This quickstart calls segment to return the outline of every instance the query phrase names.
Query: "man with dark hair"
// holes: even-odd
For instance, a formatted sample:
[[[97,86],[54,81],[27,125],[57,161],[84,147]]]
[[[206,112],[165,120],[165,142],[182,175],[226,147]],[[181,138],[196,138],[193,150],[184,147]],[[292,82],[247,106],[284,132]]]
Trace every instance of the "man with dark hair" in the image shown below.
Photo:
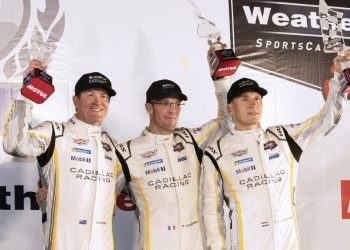
[[[215,82],[216,93],[219,105],[218,117],[195,129],[175,129],[183,104],[187,97],[175,82],[165,79],[153,82],[146,93],[146,102],[145,106],[150,118],[149,126],[145,128],[140,136],[117,147],[117,153],[120,160],[132,199],[136,205],[140,233],[138,241],[138,249],[155,250],[159,249],[176,250],[194,249],[198,250],[205,249],[199,208],[200,188],[200,164],[202,156],[202,149],[210,142],[219,138],[229,130],[231,123],[225,111],[225,103],[228,77]]]
[[[101,125],[107,114],[111,97],[116,95],[108,78],[99,72],[93,72],[84,75],[76,82],[73,100],[77,112],[66,123],[44,122],[33,128],[29,127],[33,105],[29,100],[22,96],[12,103],[4,131],[3,142],[4,151],[16,157],[37,157],[41,185],[48,189],[41,199],[47,197],[41,205],[43,216],[44,239],[45,249],[69,250],[104,249],[114,250],[114,243],[112,227],[116,189],[119,193],[124,184],[123,175],[115,154],[115,143],[106,132],[101,131]],[[41,63],[33,59],[25,72],[29,72],[35,68],[41,68]]]
[[[302,123],[296,124],[270,127],[264,131],[260,125],[263,108],[262,98],[267,94],[266,90],[258,85],[256,81],[247,78],[243,78],[233,83],[227,94],[228,112],[231,116],[235,124],[233,129],[221,139],[206,148],[202,165],[203,171],[203,214],[208,249],[226,249],[225,226],[223,215],[223,199],[234,216],[229,215],[234,221],[231,233],[232,249],[246,249],[250,250],[261,249],[299,249],[297,222],[295,213],[294,192],[297,176],[299,159],[303,151],[330,132],[339,121],[346,98],[346,93],[350,90],[340,86],[339,82],[333,79],[330,85],[330,93],[324,106],[318,114]],[[334,60],[335,68],[339,71],[339,61],[344,58],[339,56]]]

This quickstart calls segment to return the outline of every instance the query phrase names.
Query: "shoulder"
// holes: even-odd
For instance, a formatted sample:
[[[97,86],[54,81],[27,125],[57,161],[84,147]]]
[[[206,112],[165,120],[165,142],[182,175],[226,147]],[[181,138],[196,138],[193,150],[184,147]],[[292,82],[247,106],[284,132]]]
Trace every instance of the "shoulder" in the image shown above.
[[[215,159],[217,159],[221,157],[222,156],[221,147],[220,149],[220,144],[222,139],[220,139],[208,145],[204,150],[206,155],[208,155],[208,154],[214,158]]]
[[[273,126],[266,129],[266,133],[271,135],[275,137],[279,140],[286,140],[286,138],[283,127],[282,125],[277,125],[279,126]]]
[[[181,128],[176,128],[174,131],[174,135],[175,137],[179,137],[184,141],[187,143],[193,143],[193,129],[183,128],[183,127]]]
[[[64,123],[60,123],[53,121],[45,121],[34,127],[29,130],[33,131],[37,132],[35,133],[51,135],[53,133],[57,137],[62,136],[64,133]]]
[[[117,140],[111,137],[106,131],[102,131],[101,136],[102,134],[102,139],[105,141],[107,141],[112,144],[115,145],[119,144],[118,143]]]
[[[127,159],[131,157],[131,152],[130,145],[131,141],[127,141],[122,143],[116,144],[116,151],[117,155],[118,153],[125,159]]]
[[[210,155],[216,159],[220,158],[224,155],[226,154],[238,145],[236,139],[239,139],[231,132],[228,133],[218,140],[210,144],[205,148],[205,152],[210,154]]]

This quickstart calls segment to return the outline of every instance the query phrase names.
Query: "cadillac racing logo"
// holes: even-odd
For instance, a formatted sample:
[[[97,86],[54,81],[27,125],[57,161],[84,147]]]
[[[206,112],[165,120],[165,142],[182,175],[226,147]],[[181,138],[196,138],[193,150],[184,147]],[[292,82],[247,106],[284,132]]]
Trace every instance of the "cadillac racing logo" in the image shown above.
[[[231,28],[235,31],[231,35],[231,43],[235,45],[235,51],[242,61],[243,65],[278,76],[305,86],[320,90],[324,82],[332,76],[330,69],[332,60],[336,54],[325,54],[323,51],[323,44],[321,32],[319,13],[319,0],[267,1],[239,0],[230,0],[231,12],[233,17],[231,23]],[[342,27],[344,38],[350,40],[350,1],[333,0],[330,7],[334,10],[344,13],[342,21]]]
[[[31,40],[30,38],[34,31],[39,31],[44,41],[55,44],[61,39],[64,30],[65,22],[65,17],[63,11],[60,10],[59,0],[33,1],[24,0],[22,1],[0,1],[0,31],[1,35],[0,44],[0,87],[3,87],[8,84],[8,80],[14,77],[21,76],[24,69],[28,63],[29,59],[29,53],[28,49],[30,46]]]

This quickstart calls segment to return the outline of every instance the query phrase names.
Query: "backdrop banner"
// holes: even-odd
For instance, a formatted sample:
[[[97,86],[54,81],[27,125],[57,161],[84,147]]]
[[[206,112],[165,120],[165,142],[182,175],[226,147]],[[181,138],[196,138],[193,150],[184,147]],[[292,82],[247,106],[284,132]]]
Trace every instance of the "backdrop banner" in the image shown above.
[[[216,116],[217,106],[207,61],[208,40],[198,34],[198,27],[203,21],[202,17],[214,23],[224,42],[231,46],[242,62],[231,81],[244,77],[252,78],[269,91],[264,100],[263,127],[279,124],[297,123],[303,121],[317,113],[323,105],[329,80],[333,75],[332,60],[337,53],[325,53],[319,18],[319,0],[270,1],[240,0],[182,0],[178,1],[162,0],[128,1],[114,0],[89,1],[77,0],[0,0],[0,132],[2,136],[8,109],[12,99],[16,98],[22,85],[22,74],[28,62],[32,34],[38,31],[43,40],[55,45],[47,73],[53,77],[55,91],[44,104],[34,105],[32,127],[45,120],[67,121],[75,112],[72,100],[75,84],[81,75],[88,72],[98,71],[110,78],[117,95],[111,101],[108,117],[102,127],[119,142],[135,138],[148,125],[149,119],[144,107],[146,90],[153,81],[166,78],[177,82],[189,98],[182,110],[178,127],[197,127]],[[301,157],[296,196],[299,231],[302,249],[319,250],[337,249],[344,250],[350,248],[350,168],[347,157],[347,150],[350,146],[350,108],[346,106],[343,118],[335,129],[318,144],[307,149]],[[0,249],[8,250],[21,249],[33,250],[42,249],[41,213],[35,199],[38,182],[38,173],[35,158],[19,159],[6,154],[0,146]],[[116,250],[136,249],[138,229],[135,213],[135,206],[128,197],[119,196],[116,201],[117,209],[114,224]],[[327,0],[328,8],[344,14],[339,21],[345,44],[350,46],[350,1]]]

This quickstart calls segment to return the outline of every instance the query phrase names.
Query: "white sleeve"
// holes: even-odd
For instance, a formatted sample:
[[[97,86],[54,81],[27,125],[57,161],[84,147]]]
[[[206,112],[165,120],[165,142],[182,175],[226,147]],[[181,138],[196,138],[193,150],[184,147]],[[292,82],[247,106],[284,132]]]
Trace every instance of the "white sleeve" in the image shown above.
[[[29,130],[29,124],[31,120],[32,116],[32,109],[33,105],[23,100],[14,100],[11,104],[7,117],[6,122],[4,129],[3,136],[3,147],[5,152],[14,156],[21,157],[34,156],[38,156],[45,152],[51,140],[52,130],[52,126],[50,122],[45,122],[41,124],[35,128]]]
[[[216,118],[209,121],[198,128],[190,129],[191,134],[192,134],[200,148],[203,149],[208,145],[213,142],[219,139],[229,132],[233,124],[227,112],[227,92],[230,86],[230,77],[225,77],[221,79],[214,81],[216,100],[217,98],[217,104],[218,110]]]

